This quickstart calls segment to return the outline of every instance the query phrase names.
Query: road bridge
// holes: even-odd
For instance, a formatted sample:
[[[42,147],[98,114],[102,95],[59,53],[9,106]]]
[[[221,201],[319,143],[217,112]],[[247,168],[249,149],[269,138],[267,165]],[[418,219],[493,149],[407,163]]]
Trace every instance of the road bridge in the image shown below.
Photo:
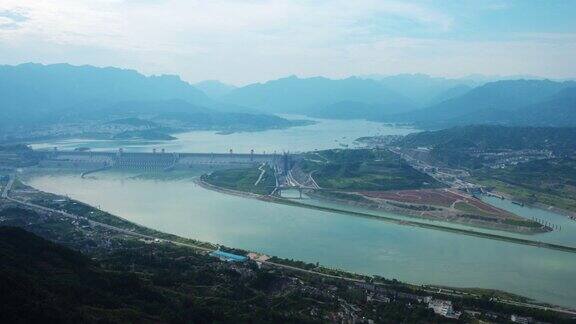
[[[13,186],[15,180],[15,176],[10,174],[9,179],[1,194],[1,198],[8,198],[9,191],[10,191],[12,186]]]

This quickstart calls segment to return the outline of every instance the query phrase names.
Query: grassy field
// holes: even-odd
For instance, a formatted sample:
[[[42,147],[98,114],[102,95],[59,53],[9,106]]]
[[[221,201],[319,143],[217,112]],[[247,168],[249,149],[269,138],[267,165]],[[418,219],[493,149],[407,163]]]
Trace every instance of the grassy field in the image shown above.
[[[300,167],[306,172],[313,172],[314,178],[320,187],[328,189],[356,191],[399,190],[405,189],[438,188],[442,185],[429,176],[414,169],[396,155],[386,150],[364,150],[330,150],[311,153],[306,154],[300,163]]]
[[[204,180],[209,183],[216,186],[229,189],[265,195],[269,194],[274,190],[275,182],[274,172],[269,166],[264,167],[265,172],[259,183],[255,185],[262,171],[258,167],[234,169],[227,169],[215,171],[205,177]]]
[[[533,203],[537,202],[576,212],[576,159],[552,159],[554,160],[534,161],[496,170],[482,170],[473,173],[473,177],[476,182],[485,186],[492,187],[496,190],[510,195],[525,203]]]

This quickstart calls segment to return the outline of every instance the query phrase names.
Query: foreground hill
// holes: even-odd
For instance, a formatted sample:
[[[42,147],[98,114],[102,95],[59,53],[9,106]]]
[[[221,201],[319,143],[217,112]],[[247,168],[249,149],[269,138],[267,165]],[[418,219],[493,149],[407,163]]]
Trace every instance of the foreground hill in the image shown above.
[[[250,269],[245,269],[245,273],[251,273],[250,283],[237,272],[213,258],[191,253],[185,249],[155,247],[135,242],[129,243],[130,249],[116,251],[108,255],[105,262],[94,261],[84,255],[36,236],[19,228],[9,227],[0,227],[0,255],[3,261],[0,267],[0,310],[5,322],[104,323],[188,323],[289,322],[314,322],[310,317],[297,315],[297,305],[287,307],[292,311],[266,309],[265,291],[272,293],[273,285],[282,284],[282,277],[274,274],[267,275],[262,271],[258,276]],[[139,271],[131,271],[122,264],[128,261],[133,268],[137,267]],[[293,298],[289,294],[279,299],[289,302]],[[218,289],[209,289],[212,285]]]
[[[291,77],[250,85],[234,90],[222,98],[226,102],[244,106],[254,107],[269,113],[293,113],[313,115],[321,108],[344,101],[360,102],[370,104],[378,104],[386,113],[399,113],[414,109],[415,105],[408,99],[388,89],[376,81],[351,77],[346,79],[334,80],[321,77],[309,78],[300,78],[293,76]]]
[[[0,270],[0,278],[2,290],[0,307],[4,320],[26,322],[72,322],[120,319],[128,321],[138,321],[153,322],[154,318],[129,306],[130,303],[142,303],[141,307],[152,306],[153,300],[161,300],[165,298],[157,291],[153,291],[149,285],[140,280],[134,275],[101,271],[94,262],[79,253],[52,243],[21,229],[9,227],[0,227],[0,254],[3,260]]]

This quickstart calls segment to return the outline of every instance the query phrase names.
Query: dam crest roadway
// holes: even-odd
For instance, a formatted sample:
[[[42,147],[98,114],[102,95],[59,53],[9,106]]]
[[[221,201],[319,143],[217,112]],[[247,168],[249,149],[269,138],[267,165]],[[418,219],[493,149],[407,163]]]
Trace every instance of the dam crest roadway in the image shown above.
[[[284,167],[282,161],[288,159],[288,154],[256,154],[253,150],[249,153],[233,153],[231,149],[229,153],[168,153],[163,150],[158,153],[155,149],[152,153],[140,152],[125,152],[121,149],[115,152],[69,151],[35,151],[40,161],[40,166],[47,167],[79,168],[85,170],[91,170],[84,173],[88,173],[108,169],[127,169],[158,170],[187,169],[196,165],[237,167],[256,166],[264,163],[280,168]]]

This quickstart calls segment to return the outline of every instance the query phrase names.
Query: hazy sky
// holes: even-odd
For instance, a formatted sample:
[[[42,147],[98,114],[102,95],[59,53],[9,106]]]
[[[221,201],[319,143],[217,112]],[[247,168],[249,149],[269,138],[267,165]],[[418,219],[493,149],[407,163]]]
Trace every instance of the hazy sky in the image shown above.
[[[270,0],[92,0],[0,0],[0,64],[15,64],[25,62],[86,64],[132,68],[147,74],[175,73],[192,82],[207,79],[217,79],[238,84],[265,80],[289,75],[343,77],[351,75],[408,73],[421,72],[435,75],[458,76],[477,73],[495,75],[528,74],[556,78],[576,77],[576,0],[447,0],[397,1],[375,0],[322,0],[306,1]]]

